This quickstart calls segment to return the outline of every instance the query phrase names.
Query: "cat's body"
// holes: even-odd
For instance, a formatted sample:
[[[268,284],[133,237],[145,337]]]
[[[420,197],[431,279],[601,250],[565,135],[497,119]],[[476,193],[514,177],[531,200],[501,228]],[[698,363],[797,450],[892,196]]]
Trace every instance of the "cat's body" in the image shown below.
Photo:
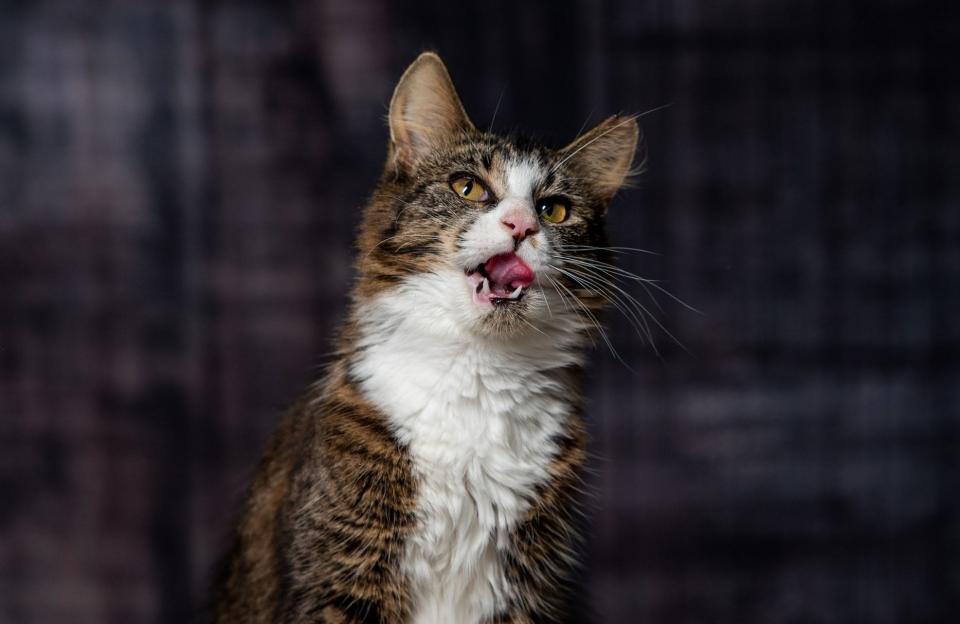
[[[604,244],[603,221],[606,204],[626,176],[638,136],[634,120],[615,117],[560,151],[479,132],[468,121],[439,58],[425,54],[405,73],[391,103],[391,149],[383,179],[366,212],[359,240],[358,276],[350,318],[340,335],[338,358],[323,383],[311,389],[277,429],[252,488],[216,605],[217,622],[378,622],[457,623],[553,621],[563,597],[563,581],[570,568],[579,473],[585,459],[579,380],[590,319],[602,299],[585,284],[570,281],[562,266],[596,257]],[[575,260],[564,248],[580,249]]]

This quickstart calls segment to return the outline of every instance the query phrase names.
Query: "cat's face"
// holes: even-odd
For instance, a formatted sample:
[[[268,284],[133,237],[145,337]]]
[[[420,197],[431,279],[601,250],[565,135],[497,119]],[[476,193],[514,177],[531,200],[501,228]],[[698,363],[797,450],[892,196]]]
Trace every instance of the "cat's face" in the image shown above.
[[[528,140],[498,136],[477,130],[466,116],[442,63],[436,55],[424,54],[405,72],[392,99],[390,115],[391,145],[385,176],[366,214],[360,241],[360,295],[377,296],[388,290],[398,309],[435,321],[438,328],[448,325],[501,336],[548,329],[557,322],[576,326],[599,305],[599,294],[571,274],[570,266],[604,257],[606,204],[627,176],[639,133],[634,118],[613,116],[563,149],[551,149]]]

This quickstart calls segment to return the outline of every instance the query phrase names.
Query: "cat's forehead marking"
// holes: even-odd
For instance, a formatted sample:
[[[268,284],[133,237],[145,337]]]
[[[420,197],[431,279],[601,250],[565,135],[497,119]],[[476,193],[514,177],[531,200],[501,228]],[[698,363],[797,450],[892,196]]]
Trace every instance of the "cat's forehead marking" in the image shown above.
[[[505,164],[506,175],[507,195],[517,197],[530,197],[546,173],[540,162],[527,156],[508,160]]]

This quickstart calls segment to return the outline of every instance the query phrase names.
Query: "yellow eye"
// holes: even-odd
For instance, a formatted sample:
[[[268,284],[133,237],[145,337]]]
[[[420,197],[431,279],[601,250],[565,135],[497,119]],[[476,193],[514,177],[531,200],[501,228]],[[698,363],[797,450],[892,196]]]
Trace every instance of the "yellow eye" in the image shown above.
[[[450,184],[451,188],[462,198],[474,202],[481,202],[489,200],[489,194],[484,186],[472,176],[463,175],[454,179]]]
[[[557,198],[553,198],[540,201],[537,206],[537,212],[544,220],[550,223],[557,224],[564,222],[569,217],[569,209],[567,204],[564,200]]]

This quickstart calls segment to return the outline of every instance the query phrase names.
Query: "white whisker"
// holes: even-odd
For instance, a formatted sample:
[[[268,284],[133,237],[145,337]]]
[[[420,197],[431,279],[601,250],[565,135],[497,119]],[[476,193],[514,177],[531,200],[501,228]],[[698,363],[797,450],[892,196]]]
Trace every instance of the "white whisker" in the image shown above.
[[[614,357],[630,370],[633,370],[620,355],[614,347],[602,325],[596,317],[582,301],[579,297],[578,297],[565,285],[561,282],[556,282],[558,286],[564,289],[581,308],[597,330],[609,350]]]
[[[572,280],[588,290],[596,292],[602,296],[627,318],[631,323],[638,334],[645,338],[655,352],[659,354],[648,323],[644,317],[643,313],[635,311],[633,307],[622,298],[595,280],[569,270],[558,269]],[[633,301],[633,303],[642,309],[643,307]]]
[[[695,313],[703,314],[703,312],[684,301],[660,285],[659,281],[641,277],[620,267],[594,259],[589,259],[577,256],[572,256],[560,253],[555,255],[564,261],[586,263],[590,263],[598,270],[603,269],[607,270],[632,281],[651,286],[680,305]]]
[[[668,103],[640,114],[628,116],[622,121],[609,128],[579,147],[571,153],[566,156],[549,169],[552,174],[556,170],[572,158],[579,152],[611,132],[628,123],[633,122],[643,117],[668,107],[673,103]]]
[[[488,134],[492,132],[493,126],[502,101],[504,95],[506,90],[506,86],[504,86],[500,93],[492,116],[489,125],[487,132]]]

